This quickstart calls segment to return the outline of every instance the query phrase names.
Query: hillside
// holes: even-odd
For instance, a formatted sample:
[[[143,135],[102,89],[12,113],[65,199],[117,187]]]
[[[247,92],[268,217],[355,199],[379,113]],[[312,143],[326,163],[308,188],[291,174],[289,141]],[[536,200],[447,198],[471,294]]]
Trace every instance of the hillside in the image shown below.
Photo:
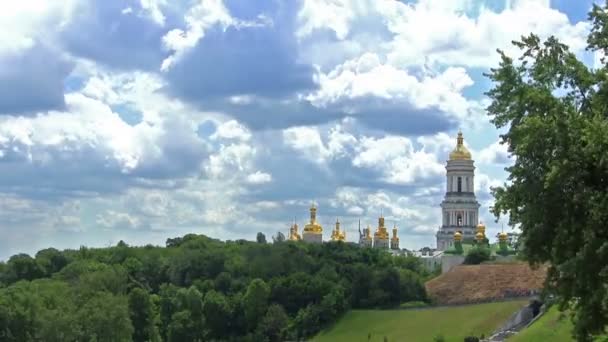
[[[571,333],[573,326],[568,316],[558,311],[557,307],[553,307],[529,327],[523,330],[511,338],[508,339],[509,342],[542,342],[546,341],[559,342],[570,342],[575,340],[571,337]]]
[[[429,281],[425,285],[429,297],[437,304],[448,304],[471,303],[526,295],[533,291],[542,289],[546,273],[546,266],[534,270],[524,263],[513,263],[511,264],[496,264],[464,265],[456,266],[451,270]]]
[[[432,341],[435,336],[442,334],[448,342],[453,341],[461,342],[468,335],[488,335],[496,329],[516,311],[529,302],[524,300],[480,304],[452,307],[445,307],[405,310],[353,310],[349,312],[333,327],[321,333],[311,341],[317,342],[366,341],[369,333],[373,336],[371,341],[383,341],[385,335],[389,341]]]

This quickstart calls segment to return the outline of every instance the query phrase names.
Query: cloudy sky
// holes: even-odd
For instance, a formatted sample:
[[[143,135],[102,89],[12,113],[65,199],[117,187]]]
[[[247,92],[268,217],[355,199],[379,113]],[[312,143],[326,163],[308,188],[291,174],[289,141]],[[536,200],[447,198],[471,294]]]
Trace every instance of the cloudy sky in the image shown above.
[[[440,204],[444,190],[444,164],[459,127],[477,163],[476,187],[482,215],[492,234],[501,229],[487,211],[492,202],[488,187],[504,182],[509,158],[484,110],[489,101],[482,95],[491,85],[482,74],[498,63],[497,47],[516,55],[509,42],[532,31],[543,37],[555,34],[591,66],[596,58],[583,51],[589,26],[585,20],[592,1],[551,0],[509,0],[505,1],[443,0],[395,1],[391,0],[160,0],[88,1],[19,0],[0,3],[0,260],[19,252],[31,253],[46,247],[108,246],[122,239],[131,244],[163,244],[165,239],[193,232],[223,239],[253,238],[259,230],[269,235],[286,230],[294,216],[303,225],[311,201],[317,201],[326,239],[338,215],[352,240],[357,240],[356,221],[373,224],[382,209],[388,223],[399,225],[402,247],[434,246],[434,233],[440,222]]]

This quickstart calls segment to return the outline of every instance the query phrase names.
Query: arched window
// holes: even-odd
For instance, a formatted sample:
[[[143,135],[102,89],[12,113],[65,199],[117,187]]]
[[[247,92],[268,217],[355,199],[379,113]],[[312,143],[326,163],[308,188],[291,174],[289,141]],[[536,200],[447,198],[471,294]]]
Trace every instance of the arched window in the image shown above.
[[[459,193],[462,192],[462,177],[458,177],[457,182],[457,190]]]
[[[457,226],[462,226],[462,215],[459,213],[457,216]]]

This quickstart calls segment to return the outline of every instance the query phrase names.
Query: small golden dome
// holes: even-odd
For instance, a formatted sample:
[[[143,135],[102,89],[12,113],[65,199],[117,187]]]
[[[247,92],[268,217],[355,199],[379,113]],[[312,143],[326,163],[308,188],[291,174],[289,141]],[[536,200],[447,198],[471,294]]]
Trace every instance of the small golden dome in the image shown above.
[[[449,154],[449,160],[471,160],[471,154],[468,149],[464,146],[462,132],[458,133],[457,141],[457,145],[453,151]]]
[[[479,232],[480,232],[485,235],[486,226],[480,221],[480,222],[476,227],[476,231]]]
[[[482,241],[485,237],[483,233],[479,232],[475,235],[475,236],[478,241]]]
[[[311,206],[310,211],[310,223],[306,224],[303,230],[305,232],[309,233],[322,234],[323,229],[321,225],[316,222],[316,215],[317,209],[313,202]]]
[[[454,233],[454,241],[461,241],[462,239],[462,235],[461,233],[457,231],[457,232]]]
[[[507,233],[503,232],[502,231],[499,235],[499,241],[503,242],[507,240],[508,238],[508,237]]]

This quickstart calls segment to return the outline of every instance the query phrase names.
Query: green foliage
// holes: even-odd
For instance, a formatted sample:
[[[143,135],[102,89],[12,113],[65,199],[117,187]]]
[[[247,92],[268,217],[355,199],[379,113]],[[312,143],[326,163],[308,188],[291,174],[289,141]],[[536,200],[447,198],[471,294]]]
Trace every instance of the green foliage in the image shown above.
[[[482,262],[490,260],[491,253],[490,249],[485,247],[479,246],[475,246],[474,248],[470,249],[465,258],[464,264],[474,265],[482,263]]]
[[[507,130],[501,137],[515,158],[513,166],[508,168],[510,183],[493,190],[496,200],[494,215],[509,214],[510,224],[519,226],[522,232],[523,247],[522,254],[532,263],[549,263],[548,291],[559,298],[563,308],[574,300],[575,333],[579,341],[591,341],[593,334],[601,334],[608,324],[608,273],[605,266],[608,262],[608,136],[608,69],[605,58],[596,70],[589,68],[565,45],[552,36],[543,42],[533,34],[513,43],[523,52],[517,61],[500,51],[501,64],[488,75],[495,85],[488,93],[492,101],[488,111],[496,127]],[[591,28],[588,38],[588,50],[606,52],[608,48],[608,2],[602,7],[594,5],[590,14]]]
[[[284,310],[281,306],[277,304],[272,304],[268,309],[265,316],[264,316],[259,325],[258,328],[260,335],[267,337],[268,341],[272,342],[276,342],[283,341],[285,337],[289,322],[289,318]]]
[[[42,249],[34,259],[26,255],[16,255],[5,264],[0,263],[0,341],[88,341],[92,338],[98,341],[272,341],[308,339],[323,328],[334,323],[350,308],[398,307],[401,302],[427,300],[423,282],[429,275],[415,257],[394,257],[384,251],[360,248],[352,244],[326,244],[318,245],[289,242],[271,244],[243,241],[223,242],[206,237],[190,234],[180,238],[167,239],[167,247],[135,247],[122,244],[113,247],[97,249],[83,247],[77,250]]]
[[[130,317],[134,330],[132,338],[134,342],[159,341],[160,337],[155,322],[155,308],[150,295],[147,291],[139,288],[134,288],[129,294],[128,300],[129,306]]]
[[[270,288],[262,279],[254,279],[248,287],[243,299],[246,319],[250,330],[253,330],[257,325],[262,316],[266,311],[268,307],[268,302],[270,294]]]
[[[263,244],[267,243],[266,238],[266,237],[263,233],[259,232],[258,232],[256,237],[256,241],[259,243],[263,243]]]

